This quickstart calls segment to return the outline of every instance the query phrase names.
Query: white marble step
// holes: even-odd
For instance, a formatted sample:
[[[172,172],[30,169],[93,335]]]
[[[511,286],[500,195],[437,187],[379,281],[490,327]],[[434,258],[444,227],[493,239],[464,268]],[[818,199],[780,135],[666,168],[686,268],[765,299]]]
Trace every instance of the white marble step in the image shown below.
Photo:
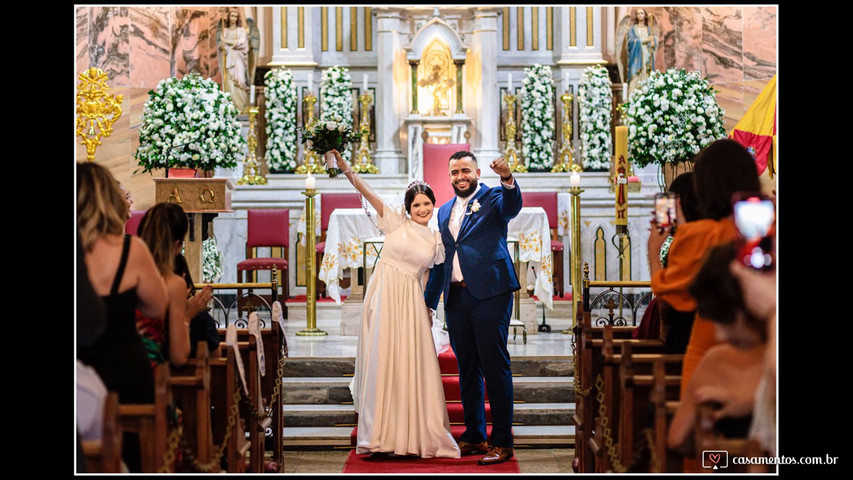
[[[289,427],[284,429],[283,442],[285,447],[292,446],[349,446],[351,441],[351,435],[353,427]],[[547,426],[513,426],[514,441],[516,445],[574,445],[575,427],[572,425],[549,425]]]

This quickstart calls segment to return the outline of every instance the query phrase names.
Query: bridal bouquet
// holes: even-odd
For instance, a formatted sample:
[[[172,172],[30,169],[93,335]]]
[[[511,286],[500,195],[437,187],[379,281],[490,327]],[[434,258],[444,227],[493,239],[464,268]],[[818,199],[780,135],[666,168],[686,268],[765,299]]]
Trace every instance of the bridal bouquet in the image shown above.
[[[349,144],[361,141],[361,134],[355,132],[345,123],[340,115],[331,115],[325,120],[314,120],[310,123],[301,131],[304,144],[306,149],[312,150],[322,156],[327,152],[334,149],[340,152],[344,152]],[[334,178],[341,172],[336,166],[326,167],[330,178]]]

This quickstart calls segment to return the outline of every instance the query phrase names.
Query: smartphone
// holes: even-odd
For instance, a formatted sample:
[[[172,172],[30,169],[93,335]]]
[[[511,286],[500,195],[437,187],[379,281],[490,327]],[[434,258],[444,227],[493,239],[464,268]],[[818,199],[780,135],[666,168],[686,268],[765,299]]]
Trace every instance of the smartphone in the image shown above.
[[[737,242],[738,246],[739,257],[746,266],[759,270],[768,270],[773,267],[774,261],[773,243],[772,238],[768,235],[775,220],[775,204],[769,199],[765,198],[760,194],[748,194],[738,193],[733,198],[734,219],[739,233]]]
[[[662,232],[666,228],[670,228],[673,235],[675,230],[677,214],[676,205],[677,194],[673,192],[664,192],[655,194],[655,217],[657,223]]]

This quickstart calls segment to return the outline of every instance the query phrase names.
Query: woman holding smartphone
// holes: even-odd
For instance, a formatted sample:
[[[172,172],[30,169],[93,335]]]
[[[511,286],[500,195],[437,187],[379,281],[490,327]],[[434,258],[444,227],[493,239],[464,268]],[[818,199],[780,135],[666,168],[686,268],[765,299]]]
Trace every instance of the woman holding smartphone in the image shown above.
[[[736,141],[728,139],[719,139],[708,146],[697,155],[694,167],[694,186],[701,218],[693,222],[679,224],[670,247],[666,267],[654,260],[671,228],[659,229],[657,223],[653,218],[648,244],[651,285],[654,294],[679,311],[691,311],[696,309],[696,303],[688,289],[706,254],[713,247],[721,243],[734,240],[737,236],[737,229],[733,220],[732,197],[736,192],[761,190],[754,160],[748,151]],[[685,352],[682,372],[681,395],[683,396],[694,369],[708,349],[718,343],[716,338],[714,324],[696,315]],[[692,466],[693,459],[685,458],[685,471]]]

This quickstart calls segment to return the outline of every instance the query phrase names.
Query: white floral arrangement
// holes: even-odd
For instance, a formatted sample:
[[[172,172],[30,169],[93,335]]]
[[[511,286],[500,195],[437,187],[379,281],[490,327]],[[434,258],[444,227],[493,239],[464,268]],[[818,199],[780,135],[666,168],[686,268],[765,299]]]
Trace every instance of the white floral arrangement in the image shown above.
[[[289,70],[277,68],[268,71],[265,76],[265,112],[267,141],[266,146],[266,159],[271,173],[291,173],[296,169],[297,141],[296,109],[297,103],[297,94],[292,75]]]
[[[630,160],[637,166],[643,167],[649,164],[675,163],[692,159],[703,148],[718,139],[727,137],[723,123],[724,111],[717,103],[715,91],[706,79],[702,78],[698,71],[688,72],[684,70],[669,69],[665,72],[655,71],[632,92],[626,110],[627,125],[629,129],[628,143]]]
[[[336,121],[339,117],[346,126],[346,130],[352,130],[353,124],[353,106],[351,90],[352,86],[352,80],[347,68],[335,65],[323,71],[320,89],[321,99],[321,109],[320,122]],[[347,149],[339,152],[348,163],[352,156],[351,150]]]
[[[153,90],[149,91],[149,97],[144,104],[139,131],[139,145],[135,157],[143,173],[159,168],[184,167],[212,171],[215,167],[232,168],[237,167],[237,159],[244,157],[243,148],[247,141],[240,135],[240,125],[237,120],[237,111],[231,99],[231,94],[222,91],[217,83],[209,78],[205,79],[197,73],[190,73],[179,79],[175,77],[161,80]]]
[[[522,154],[526,162],[527,168],[532,171],[541,171],[550,170],[553,163],[554,120],[553,91],[553,80],[550,66],[537,64],[525,69],[526,76],[523,81],[522,112]]]
[[[582,150],[583,166],[588,170],[606,170],[610,168],[612,149],[611,125],[612,119],[612,87],[607,69],[600,65],[586,68],[583,72],[579,83],[578,92],[580,131],[580,138],[582,142]]]
[[[214,283],[218,281],[222,275],[223,271],[222,262],[223,264],[223,255],[212,236],[202,242],[202,275],[203,277],[202,282],[207,283]]]

